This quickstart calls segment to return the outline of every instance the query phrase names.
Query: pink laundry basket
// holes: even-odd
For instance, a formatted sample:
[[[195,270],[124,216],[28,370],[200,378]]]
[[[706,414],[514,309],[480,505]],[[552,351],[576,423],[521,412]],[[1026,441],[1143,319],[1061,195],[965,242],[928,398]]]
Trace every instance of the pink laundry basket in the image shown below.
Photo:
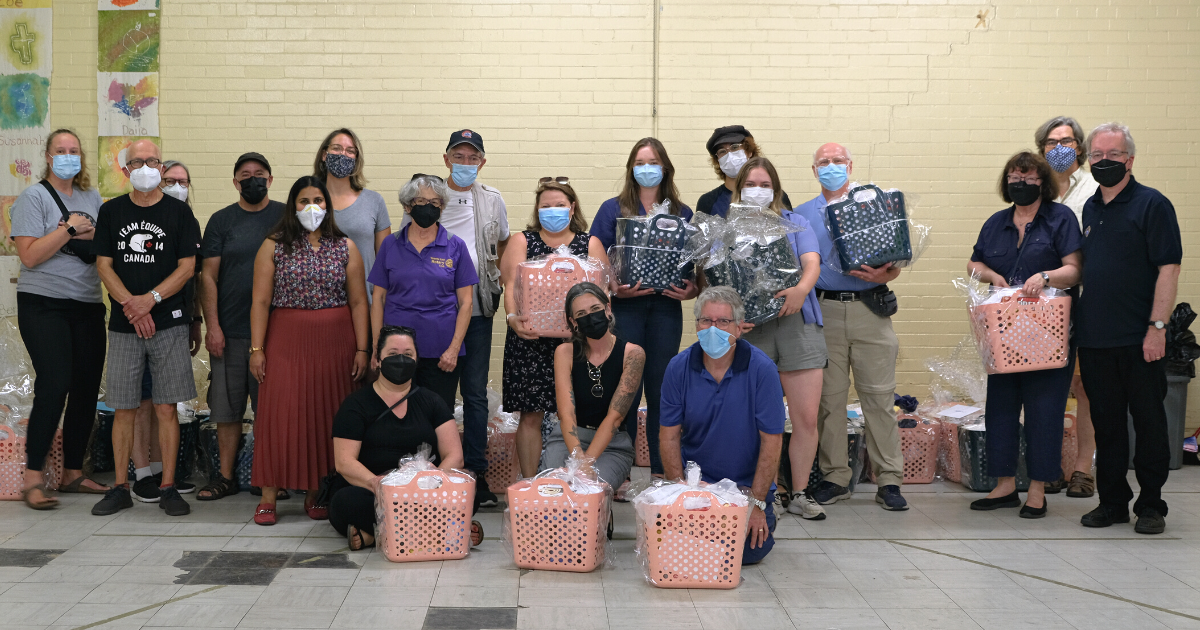
[[[1067,296],[1050,298],[1032,298],[1004,296],[999,303],[985,304],[970,308],[972,328],[987,374],[1010,373],[1061,368],[1067,364],[1069,327],[1071,312],[1071,298]]]
[[[592,282],[604,288],[608,286],[608,273],[599,261],[558,254],[553,254],[543,257],[518,264],[515,295],[519,314],[528,318],[525,326],[532,332],[543,337],[565,338],[571,336],[565,320],[564,308],[566,295],[570,288],[582,282]]]
[[[749,506],[723,505],[711,494],[703,491],[684,491],[671,506],[658,506],[653,519],[644,519],[643,533],[650,580],[660,588],[732,589],[738,587],[749,514]],[[683,506],[687,497],[698,497],[711,500],[711,505],[700,509],[688,510]]]
[[[417,473],[409,484],[396,486],[379,483],[376,496],[377,523],[376,532],[379,546],[386,558],[393,562],[400,562],[461,559],[467,556],[470,549],[470,528],[475,486],[474,478],[464,483],[454,483],[446,472],[439,470],[425,470]],[[440,488],[421,489],[418,483],[424,478],[441,479]]]
[[[637,417],[637,431],[635,439],[635,454],[634,465],[640,467],[648,467],[651,465],[650,460],[650,455],[646,430],[646,408],[640,408]]]
[[[519,568],[576,572],[591,572],[603,563],[609,515],[608,492],[602,492],[590,495],[578,495],[571,490],[568,482],[560,479],[544,478],[518,481],[507,489],[508,510],[512,535],[514,561]]]
[[[902,480],[906,484],[925,484],[934,482],[937,472],[941,430],[940,423],[924,423],[919,416],[911,414],[900,414],[896,420],[911,419],[918,421],[917,427],[905,428],[898,428],[901,443],[904,475]],[[874,482],[876,477],[873,469],[870,469],[869,478]]]
[[[0,500],[22,500],[23,479],[26,468],[26,437],[17,437],[13,428],[0,423]],[[43,466],[43,479],[48,490],[56,490],[62,478],[64,462],[62,435],[61,428],[55,434],[51,447]]]
[[[1077,419],[1075,414],[1071,413],[1064,413],[1064,429],[1062,445],[1062,473],[1068,481],[1075,469],[1075,465],[1078,455],[1078,448]]]
[[[495,422],[489,424],[485,455],[488,467],[484,477],[490,489],[505,488],[521,478],[520,466],[516,448],[516,432],[502,432]]]
[[[961,483],[961,463],[958,442],[959,424],[942,420],[938,444],[938,470],[944,479],[957,483]]]

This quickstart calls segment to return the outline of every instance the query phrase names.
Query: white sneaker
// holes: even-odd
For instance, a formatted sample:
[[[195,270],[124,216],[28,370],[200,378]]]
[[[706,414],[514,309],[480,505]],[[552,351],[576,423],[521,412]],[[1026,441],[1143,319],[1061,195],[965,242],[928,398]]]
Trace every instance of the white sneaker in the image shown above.
[[[787,512],[797,515],[806,520],[823,520],[827,517],[824,508],[804,492],[795,492],[792,495]]]

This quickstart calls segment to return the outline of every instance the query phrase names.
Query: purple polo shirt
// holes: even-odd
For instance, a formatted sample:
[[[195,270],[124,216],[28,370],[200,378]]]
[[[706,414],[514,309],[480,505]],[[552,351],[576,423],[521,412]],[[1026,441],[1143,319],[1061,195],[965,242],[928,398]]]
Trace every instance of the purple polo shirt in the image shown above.
[[[416,331],[418,356],[422,358],[439,358],[448,347],[453,337],[458,311],[456,289],[478,284],[478,277],[465,242],[457,236],[451,235],[438,223],[436,238],[419,253],[407,239],[411,223],[385,241],[379,250],[367,281],[386,290],[386,301],[384,307],[384,324],[409,326]],[[460,349],[459,356],[465,355],[465,345]]]

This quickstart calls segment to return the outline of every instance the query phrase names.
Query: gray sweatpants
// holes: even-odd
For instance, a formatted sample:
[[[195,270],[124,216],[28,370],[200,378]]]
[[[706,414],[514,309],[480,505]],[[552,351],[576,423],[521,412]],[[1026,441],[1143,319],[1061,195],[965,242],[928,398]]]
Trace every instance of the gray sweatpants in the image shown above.
[[[595,469],[602,480],[609,484],[614,492],[619,488],[629,475],[634,461],[634,451],[633,442],[628,432],[621,430],[614,436],[595,464]],[[563,467],[569,454],[561,430],[561,425],[555,424],[554,428],[545,443],[541,461],[540,470]],[[597,431],[581,427],[575,427],[582,448],[586,451]]]

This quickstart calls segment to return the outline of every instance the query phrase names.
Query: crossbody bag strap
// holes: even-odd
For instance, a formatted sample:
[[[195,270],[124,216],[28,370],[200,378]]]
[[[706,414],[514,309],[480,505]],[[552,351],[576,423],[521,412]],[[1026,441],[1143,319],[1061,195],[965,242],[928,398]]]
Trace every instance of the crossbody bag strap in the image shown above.
[[[414,385],[410,387],[410,391],[395,403],[388,407],[389,408],[375,418],[372,422],[373,423],[381,419],[394,410],[398,406],[409,398],[421,388]]]
[[[70,220],[70,214],[54,187],[45,178],[39,182],[48,192],[56,204],[60,211],[64,222]]]

